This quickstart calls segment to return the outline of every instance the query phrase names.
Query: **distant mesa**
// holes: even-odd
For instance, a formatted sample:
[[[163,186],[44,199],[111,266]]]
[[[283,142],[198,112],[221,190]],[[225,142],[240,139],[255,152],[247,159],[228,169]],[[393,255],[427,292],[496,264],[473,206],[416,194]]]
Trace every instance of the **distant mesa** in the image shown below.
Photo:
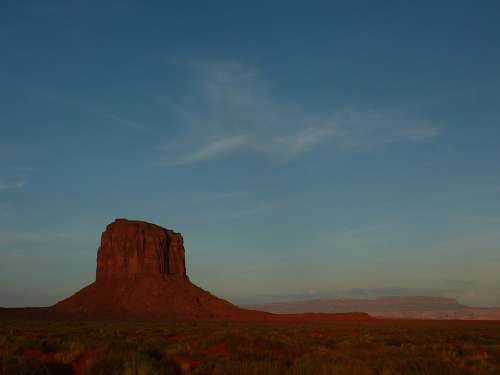
[[[246,306],[247,308],[279,314],[330,313],[341,313],[351,311],[363,311],[373,316],[380,318],[415,319],[441,319],[494,320],[500,319],[500,308],[486,308],[466,306],[451,298],[420,296],[389,296],[370,299],[345,298],[341,299],[323,299],[280,302]]]

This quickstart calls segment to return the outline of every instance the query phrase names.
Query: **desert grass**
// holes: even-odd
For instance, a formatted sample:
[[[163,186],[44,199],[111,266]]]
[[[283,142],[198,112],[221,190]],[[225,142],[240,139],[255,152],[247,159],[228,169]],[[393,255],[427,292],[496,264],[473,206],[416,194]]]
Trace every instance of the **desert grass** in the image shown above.
[[[301,374],[384,374],[441,374],[447,375],[500,374],[500,322],[395,321],[353,322],[249,322],[203,321],[184,322],[92,320],[25,320],[3,317],[0,321],[0,374],[76,374],[137,375],[160,374]]]

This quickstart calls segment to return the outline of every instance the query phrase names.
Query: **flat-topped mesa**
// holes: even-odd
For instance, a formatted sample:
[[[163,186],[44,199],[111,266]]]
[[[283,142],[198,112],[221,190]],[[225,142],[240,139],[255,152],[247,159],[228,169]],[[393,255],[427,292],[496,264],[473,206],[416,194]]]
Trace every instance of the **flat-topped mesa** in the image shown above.
[[[141,221],[135,221],[124,219],[116,219],[113,223],[109,224],[102,234],[101,241],[98,251],[97,258],[96,281],[111,279],[133,279],[144,276],[177,276],[187,279],[185,264],[185,250],[183,244],[183,238],[181,234],[154,224]]]

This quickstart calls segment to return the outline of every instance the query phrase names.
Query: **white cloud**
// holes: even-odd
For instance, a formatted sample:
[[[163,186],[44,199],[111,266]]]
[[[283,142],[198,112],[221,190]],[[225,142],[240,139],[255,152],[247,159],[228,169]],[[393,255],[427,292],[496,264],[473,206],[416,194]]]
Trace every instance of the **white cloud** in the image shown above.
[[[263,77],[256,68],[233,62],[211,62],[190,63],[189,68],[194,77],[188,94],[175,106],[182,133],[167,143],[160,164],[165,165],[191,164],[219,158],[237,152],[245,151],[264,156],[275,162],[285,162],[298,158],[314,149],[321,144],[329,142],[339,150],[360,150],[392,143],[407,141],[419,141],[436,137],[439,133],[439,128],[413,116],[393,111],[375,111],[347,110],[324,113],[310,113],[304,108],[296,108],[282,103],[272,89],[271,83]]]

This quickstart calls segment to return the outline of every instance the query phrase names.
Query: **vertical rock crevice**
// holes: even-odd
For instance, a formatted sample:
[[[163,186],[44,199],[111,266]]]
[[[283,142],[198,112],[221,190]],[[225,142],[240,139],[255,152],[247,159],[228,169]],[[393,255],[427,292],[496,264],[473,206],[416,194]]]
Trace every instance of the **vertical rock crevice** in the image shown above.
[[[182,235],[154,224],[138,221],[133,221],[125,219],[118,219],[108,225],[102,236],[97,258],[96,280],[113,279],[133,279],[144,276],[157,276],[161,275],[172,276],[180,276],[187,279]]]

